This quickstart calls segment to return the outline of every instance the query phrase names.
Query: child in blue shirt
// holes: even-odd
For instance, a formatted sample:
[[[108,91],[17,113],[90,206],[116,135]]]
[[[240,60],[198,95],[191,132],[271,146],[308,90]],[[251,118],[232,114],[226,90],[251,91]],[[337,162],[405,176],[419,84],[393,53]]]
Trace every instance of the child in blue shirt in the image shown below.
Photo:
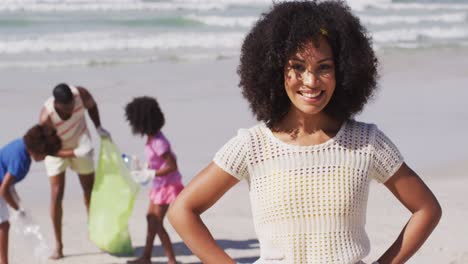
[[[31,164],[31,160],[37,161],[41,161],[48,155],[55,155],[61,148],[61,141],[57,134],[55,129],[45,125],[35,125],[27,131],[27,133],[21,138],[14,140],[0,149],[0,263],[4,264],[8,264],[8,247],[9,219],[8,205],[19,213],[23,213],[13,196],[11,190],[14,185],[24,179],[28,172]]]

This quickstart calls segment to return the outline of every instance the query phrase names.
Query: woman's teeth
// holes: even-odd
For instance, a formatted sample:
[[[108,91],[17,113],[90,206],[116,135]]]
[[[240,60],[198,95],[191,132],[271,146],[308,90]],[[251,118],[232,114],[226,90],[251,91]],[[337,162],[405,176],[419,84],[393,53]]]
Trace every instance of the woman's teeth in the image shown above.
[[[301,95],[305,97],[313,99],[314,98],[316,98],[321,95],[322,91],[318,91],[316,92],[300,92]]]

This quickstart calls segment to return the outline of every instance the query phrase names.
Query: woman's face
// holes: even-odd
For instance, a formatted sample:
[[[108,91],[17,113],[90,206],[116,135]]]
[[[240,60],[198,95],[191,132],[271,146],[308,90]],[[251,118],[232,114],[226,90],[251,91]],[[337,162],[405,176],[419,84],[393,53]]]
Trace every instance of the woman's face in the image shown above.
[[[285,88],[287,94],[294,108],[304,114],[313,115],[320,113],[328,103],[332,97],[336,86],[335,73],[335,67],[332,50],[325,38],[321,37],[318,43],[318,47],[315,46],[313,41],[307,42],[302,49],[299,50],[289,58],[284,68]]]

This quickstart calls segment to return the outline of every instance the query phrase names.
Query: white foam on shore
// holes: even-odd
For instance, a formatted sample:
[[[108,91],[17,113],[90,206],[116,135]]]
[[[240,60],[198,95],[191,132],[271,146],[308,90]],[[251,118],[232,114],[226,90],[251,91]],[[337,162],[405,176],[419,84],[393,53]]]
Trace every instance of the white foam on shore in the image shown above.
[[[201,32],[166,33],[150,35],[144,34],[124,34],[117,32],[81,32],[61,34],[49,34],[36,36],[20,39],[0,39],[0,54],[13,54],[28,53],[51,52],[93,52],[111,50],[123,50],[140,49],[144,50],[157,49],[163,50],[181,48],[201,48],[205,49],[228,48],[238,48],[244,36],[244,32],[229,32],[225,33]]]
[[[209,26],[232,27],[244,27],[249,28],[257,21],[259,17],[255,16],[234,17],[218,16],[203,16],[192,14],[184,17],[184,18],[199,22]]]
[[[359,16],[362,22],[367,23],[365,24],[384,25],[398,23],[412,24],[416,24],[424,22],[431,22],[454,23],[462,23],[467,21],[467,12],[458,12],[456,13],[446,13],[434,15],[435,14],[410,15],[373,15],[375,16],[363,15]]]
[[[371,2],[365,6],[368,8],[376,8],[391,11],[417,10],[424,11],[434,11],[447,10],[460,11],[464,11],[468,10],[468,4],[443,3],[382,3],[377,2],[375,3]]]
[[[397,42],[416,41],[422,38],[439,39],[462,39],[468,37],[468,29],[464,27],[454,27],[450,28],[434,27],[429,28],[405,28],[388,30],[382,31],[378,31],[372,34],[373,38],[377,44],[393,43]]]
[[[215,2],[210,4],[200,5],[193,3],[164,3],[160,2],[120,1],[117,2],[106,1],[102,2],[59,2],[55,3],[45,2],[29,2],[25,3],[21,2],[6,2],[0,3],[0,12],[17,12],[21,11],[32,12],[64,12],[87,11],[165,11],[188,10],[196,10],[200,11],[213,10],[221,10],[228,7],[224,4],[217,3]]]
[[[266,0],[176,0],[172,2],[151,2],[139,0],[105,0],[101,1],[95,0],[2,0],[0,3],[0,11],[8,11],[12,12],[21,11],[44,12],[87,11],[113,11],[136,10],[203,10],[226,9],[232,6],[269,6],[274,2],[287,2],[292,0],[282,0],[278,1]],[[355,10],[362,10],[372,5],[391,5],[391,0],[350,0],[346,2]]]
[[[107,57],[95,58],[71,59],[57,59],[43,60],[39,59],[33,60],[20,60],[12,61],[4,60],[0,62],[0,69],[38,69],[59,68],[82,67],[112,66],[130,64],[139,64],[169,61],[176,62],[199,61],[209,60],[207,61],[216,61],[233,58],[239,56],[239,52],[229,52],[207,53],[193,52],[195,53],[183,53],[154,56],[141,56],[118,58],[111,58]]]
[[[170,2],[154,2],[139,0],[37,0],[2,0],[0,3],[0,11],[8,11],[12,12],[21,11],[44,12],[89,11],[115,11],[138,10],[213,10],[219,9],[223,10],[233,6],[270,6],[274,2],[287,2],[292,0],[282,0],[278,1],[268,0],[177,0]],[[390,0],[348,0],[347,3],[354,11],[362,11],[371,8],[375,8],[389,10],[454,10],[459,11],[464,10],[468,10],[468,4],[448,3],[394,3]]]

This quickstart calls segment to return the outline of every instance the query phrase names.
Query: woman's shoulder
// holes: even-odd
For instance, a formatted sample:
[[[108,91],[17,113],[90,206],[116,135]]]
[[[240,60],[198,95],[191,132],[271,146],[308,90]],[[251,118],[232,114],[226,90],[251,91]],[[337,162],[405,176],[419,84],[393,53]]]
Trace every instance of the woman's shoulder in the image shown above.
[[[259,123],[247,128],[240,128],[238,129],[236,134],[232,136],[227,144],[230,145],[239,145],[248,146],[250,145],[261,137],[265,134],[265,129],[267,129],[266,125],[262,123]]]
[[[342,131],[339,137],[340,142],[347,146],[351,146],[354,148],[362,148],[374,144],[377,132],[379,131],[377,126],[373,123],[361,122],[353,119],[345,122],[344,127],[344,131]]]
[[[351,131],[352,133],[363,132],[369,132],[373,133],[378,130],[378,128],[376,124],[359,121],[352,119],[347,121],[346,122],[346,127],[348,132]]]
[[[242,128],[238,129],[237,133],[237,137],[241,138],[245,140],[250,139],[254,139],[266,135],[267,129],[269,129],[265,123],[259,123],[247,128]]]
[[[379,127],[379,126],[373,123],[369,123],[351,120],[346,123],[346,130],[343,137],[345,142],[354,142],[360,145],[370,145],[372,146],[377,145],[388,144],[392,144],[391,141],[383,131]]]

